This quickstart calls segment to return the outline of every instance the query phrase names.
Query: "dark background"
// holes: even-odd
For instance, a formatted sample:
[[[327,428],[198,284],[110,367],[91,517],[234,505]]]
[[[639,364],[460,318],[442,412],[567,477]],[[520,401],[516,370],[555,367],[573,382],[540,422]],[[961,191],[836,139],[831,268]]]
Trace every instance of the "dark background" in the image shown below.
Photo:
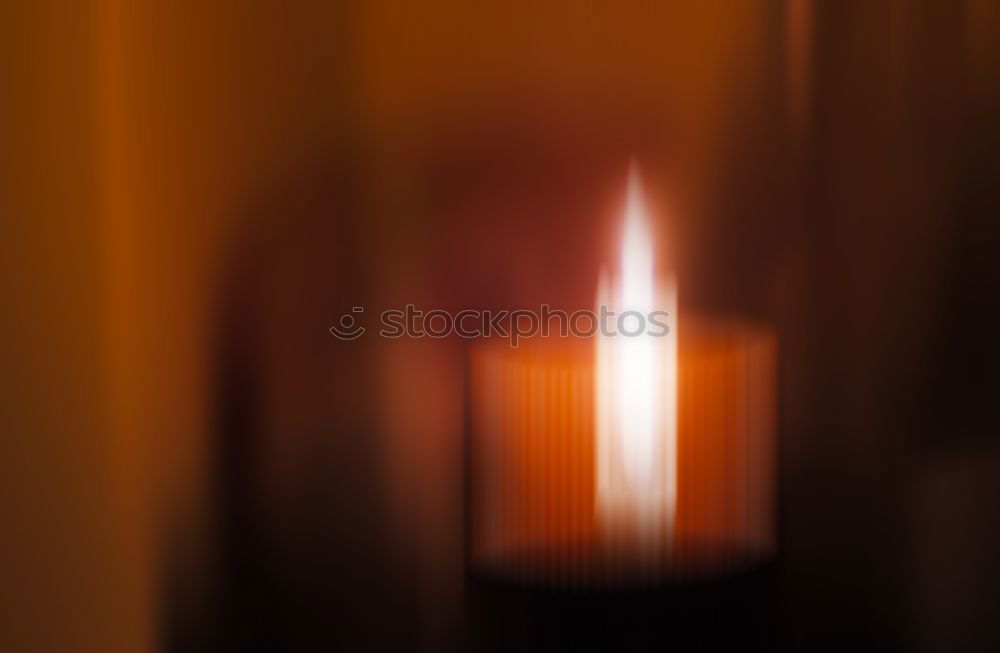
[[[407,303],[442,308],[587,307],[617,219],[617,195],[629,156],[638,155],[669,223],[658,247],[675,253],[685,307],[744,314],[773,324],[780,339],[780,555],[771,569],[774,647],[785,649],[997,650],[1000,601],[1000,418],[995,407],[998,183],[1000,179],[1000,4],[994,1],[539,3],[264,2],[7,2],[0,9],[0,213],[3,217],[3,394],[0,400],[0,645],[4,650],[457,649],[469,643],[463,571],[461,468],[464,343],[451,341],[335,341],[325,329],[356,304],[372,313]]]

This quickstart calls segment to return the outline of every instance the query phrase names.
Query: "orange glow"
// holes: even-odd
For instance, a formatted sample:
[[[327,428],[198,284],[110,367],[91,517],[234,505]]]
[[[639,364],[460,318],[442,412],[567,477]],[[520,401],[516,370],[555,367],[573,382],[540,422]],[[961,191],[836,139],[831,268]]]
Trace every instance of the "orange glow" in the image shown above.
[[[633,513],[611,519],[600,509],[596,467],[600,458],[596,410],[599,374],[593,363],[593,342],[535,339],[514,350],[504,342],[493,342],[474,348],[469,369],[469,556],[472,566],[485,572],[530,583],[584,585],[624,582],[669,576],[682,578],[739,569],[774,552],[775,340],[771,332],[741,321],[708,319],[687,313],[681,320],[678,353],[676,495],[672,537],[666,539],[666,519],[658,521],[663,530],[659,541],[638,523]]]

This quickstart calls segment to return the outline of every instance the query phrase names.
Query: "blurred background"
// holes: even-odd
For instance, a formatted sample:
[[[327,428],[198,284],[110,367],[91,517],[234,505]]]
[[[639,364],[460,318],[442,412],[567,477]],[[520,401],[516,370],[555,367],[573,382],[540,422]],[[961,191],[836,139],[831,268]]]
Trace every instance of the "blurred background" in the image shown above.
[[[1000,645],[1000,415],[995,406],[1000,160],[1000,3],[993,0],[943,2],[778,0],[687,2],[150,2],[41,0],[0,5],[0,181],[3,389],[0,399],[0,649],[11,651],[274,650],[464,650],[461,465],[464,344],[447,340],[335,340],[326,329],[357,304],[376,311],[408,303],[437,308],[588,307],[628,156],[636,153],[671,205],[670,249],[677,251],[684,305],[749,315],[773,324],[780,338],[781,533],[774,647],[782,649],[996,650]]]

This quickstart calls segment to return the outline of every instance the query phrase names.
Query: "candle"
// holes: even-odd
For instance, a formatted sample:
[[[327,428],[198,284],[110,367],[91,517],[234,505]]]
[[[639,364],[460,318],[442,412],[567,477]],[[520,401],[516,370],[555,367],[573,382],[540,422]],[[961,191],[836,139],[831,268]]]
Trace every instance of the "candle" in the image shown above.
[[[468,554],[473,571],[533,583],[587,585],[650,582],[710,574],[747,567],[774,552],[775,339],[769,330],[744,320],[716,318],[689,312],[678,316],[676,279],[670,273],[656,278],[650,220],[643,201],[638,169],[633,163],[626,194],[620,262],[616,273],[598,272],[597,313],[603,326],[590,338],[533,338],[514,349],[501,342],[487,342],[473,349],[469,365],[468,482],[469,495]]]

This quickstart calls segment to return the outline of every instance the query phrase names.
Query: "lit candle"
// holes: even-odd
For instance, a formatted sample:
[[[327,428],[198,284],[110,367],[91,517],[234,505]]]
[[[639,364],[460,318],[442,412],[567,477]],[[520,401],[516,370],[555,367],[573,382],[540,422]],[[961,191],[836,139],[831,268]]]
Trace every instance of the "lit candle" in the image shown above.
[[[468,444],[469,558],[473,570],[533,583],[612,584],[718,572],[746,567],[774,552],[775,340],[770,331],[745,321],[678,314],[677,283],[673,274],[655,275],[651,218],[644,204],[638,168],[632,164],[625,200],[618,273],[598,272],[597,316],[607,315],[604,332],[598,328],[592,340],[534,338],[515,349],[502,342],[488,342],[474,348],[470,359]]]

